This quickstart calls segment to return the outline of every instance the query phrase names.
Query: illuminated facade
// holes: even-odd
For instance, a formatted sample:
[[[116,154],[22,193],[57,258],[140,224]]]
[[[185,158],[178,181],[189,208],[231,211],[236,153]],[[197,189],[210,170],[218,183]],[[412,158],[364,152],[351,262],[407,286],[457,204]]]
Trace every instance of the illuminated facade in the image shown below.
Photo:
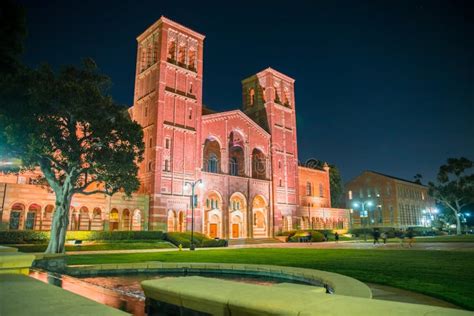
[[[242,81],[242,110],[214,112],[202,106],[204,36],[166,18],[162,17],[137,38],[138,46],[136,65],[134,104],[129,110],[131,117],[143,127],[145,148],[144,161],[139,165],[140,190],[129,201],[119,197],[74,197],[70,223],[73,230],[110,229],[142,229],[172,231],[185,231],[191,229],[191,187],[185,184],[202,180],[203,186],[196,186],[196,193],[194,218],[195,230],[211,237],[226,238],[269,238],[281,231],[303,228],[315,228],[346,229],[348,224],[348,210],[332,209],[330,204],[329,169],[319,170],[298,167],[297,129],[295,111],[294,80],[274,69],[268,68]],[[4,229],[48,229],[54,196],[43,188],[31,185],[26,181],[13,191],[6,191],[2,220]],[[306,190],[307,183],[311,183],[315,190]],[[5,178],[0,176],[0,190]]]
[[[308,227],[311,220],[315,227],[348,228],[348,211],[331,209],[329,187],[329,169],[322,171],[306,171],[298,167],[298,152],[293,79],[273,69],[268,68],[242,81],[242,109],[216,113],[202,106],[204,36],[170,20],[162,17],[137,38],[138,44],[134,104],[130,111],[131,116],[144,127],[146,148],[145,159],[140,167],[141,192],[150,194],[150,206],[149,225],[150,229],[177,231],[189,230],[191,223],[190,200],[190,187],[185,184],[201,179],[204,185],[197,190],[197,201],[194,216],[196,229],[212,237],[227,238],[251,238],[270,237],[280,231]],[[324,188],[325,198],[302,194],[299,179],[300,172],[311,179],[315,186]],[[309,213],[306,205],[310,199],[319,200],[310,202]],[[300,205],[300,195],[304,204]]]
[[[354,227],[360,227],[366,225],[370,227],[389,227],[404,228],[416,226],[430,226],[431,221],[436,214],[435,202],[428,194],[428,187],[417,183],[372,171],[364,171],[364,172],[346,184],[347,195],[346,196],[346,206],[353,209],[352,223]],[[371,205],[367,207],[367,216],[361,215],[361,211],[360,207],[354,207],[354,203],[360,203],[369,200]]]

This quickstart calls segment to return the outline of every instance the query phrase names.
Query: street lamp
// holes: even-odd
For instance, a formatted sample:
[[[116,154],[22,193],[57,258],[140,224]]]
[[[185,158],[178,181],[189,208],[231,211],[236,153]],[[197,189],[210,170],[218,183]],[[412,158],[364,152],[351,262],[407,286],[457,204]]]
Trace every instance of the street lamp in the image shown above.
[[[359,207],[361,207],[360,213],[360,217],[362,218],[366,218],[365,224],[367,224],[368,218],[368,211],[366,211],[366,206],[369,207],[373,206],[373,202],[369,200],[360,202],[355,202],[354,201],[353,206],[356,210]],[[364,240],[367,241],[367,234],[366,227],[368,225],[363,225],[365,226],[364,233]]]
[[[193,240],[194,228],[194,215],[195,195],[195,186],[198,185],[200,186],[198,187],[202,187],[202,178],[198,180],[193,182],[185,182],[184,186],[191,186],[191,198],[190,196],[191,204],[191,209],[192,213],[191,220],[191,233],[190,250],[193,251],[195,250],[194,239]]]
[[[311,218],[311,204],[312,203],[308,202],[308,220],[311,224],[311,230],[313,230],[313,222]],[[309,229],[309,224],[308,227]]]

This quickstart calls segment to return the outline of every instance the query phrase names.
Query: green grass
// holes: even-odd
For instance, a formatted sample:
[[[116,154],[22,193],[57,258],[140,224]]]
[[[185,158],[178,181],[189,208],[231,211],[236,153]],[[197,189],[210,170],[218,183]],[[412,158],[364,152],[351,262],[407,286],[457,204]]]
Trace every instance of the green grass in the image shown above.
[[[429,237],[416,236],[414,239],[416,243],[423,243],[446,242],[474,242],[474,235],[448,235],[444,236],[427,236]],[[395,243],[399,243],[401,239],[397,238],[389,238],[386,242]],[[373,242],[373,235],[367,235],[367,242]],[[359,235],[359,239],[354,239],[352,240],[363,241],[364,237]],[[404,241],[406,242],[409,240],[405,237]],[[379,241],[382,242],[382,240],[380,237]]]
[[[137,241],[133,242],[129,241],[122,242],[121,240],[116,242],[99,243],[80,245],[66,245],[66,251],[88,251],[111,250],[150,249],[154,249],[175,248],[171,243],[162,241],[160,242],[152,241],[154,242],[147,242]],[[47,244],[20,244],[16,245],[8,245],[16,248],[22,252],[43,252],[47,249]]]
[[[352,250],[333,249],[329,250],[311,249],[228,249],[224,250],[211,250],[191,252],[169,252],[101,255],[74,255],[68,257],[68,264],[126,263],[148,261],[185,262],[209,262],[266,264],[311,268],[340,273],[367,282],[382,284],[414,291],[443,299],[470,310],[474,310],[474,253],[470,252],[399,250],[386,251],[376,250]]]

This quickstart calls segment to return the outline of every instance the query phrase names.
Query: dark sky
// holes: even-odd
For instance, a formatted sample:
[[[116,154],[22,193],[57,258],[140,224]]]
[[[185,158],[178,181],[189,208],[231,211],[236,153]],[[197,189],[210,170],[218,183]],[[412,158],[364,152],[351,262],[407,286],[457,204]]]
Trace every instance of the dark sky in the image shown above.
[[[43,1],[22,1],[27,9],[29,35],[26,45],[25,61],[32,66],[44,61],[55,65],[76,64],[84,57],[93,57],[103,71],[113,79],[112,95],[118,102],[131,105],[133,96],[136,46],[136,36],[163,15],[206,35],[204,53],[204,103],[217,110],[239,109],[241,102],[241,80],[269,66],[295,78],[299,154],[302,161],[312,157],[333,163],[340,167],[345,182],[367,168],[411,180],[415,173],[424,174],[425,180],[434,178],[439,166],[449,157],[465,156],[474,160],[474,1],[306,1],[211,1]]]

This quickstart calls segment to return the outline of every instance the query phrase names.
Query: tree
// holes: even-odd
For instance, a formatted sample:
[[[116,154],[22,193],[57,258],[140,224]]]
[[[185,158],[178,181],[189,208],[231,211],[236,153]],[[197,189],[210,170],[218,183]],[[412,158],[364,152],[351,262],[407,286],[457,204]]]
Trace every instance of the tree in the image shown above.
[[[7,73],[13,73],[21,66],[20,61],[20,57],[23,50],[23,41],[26,36],[26,26],[25,13],[23,7],[12,0],[1,0],[0,5],[0,75]]]
[[[34,70],[23,69],[16,75],[0,81],[0,156],[20,158],[22,170],[40,168],[42,175],[37,183],[46,184],[55,192],[56,198],[50,241],[46,253],[64,253],[65,236],[69,221],[69,212],[72,197],[76,194],[90,195],[100,193],[111,195],[120,191],[129,195],[139,187],[137,163],[141,162],[144,148],[142,131],[138,123],[132,121],[124,107],[117,105],[107,93],[110,79],[99,73],[94,62],[90,59],[85,61],[81,67],[67,66],[56,73],[46,65]]]
[[[472,172],[473,162],[466,158],[463,157],[459,158],[449,158],[446,163],[440,167],[437,177],[436,182],[429,182],[429,191],[430,195],[445,206],[445,208],[452,211],[456,221],[457,231],[457,235],[461,234],[461,229],[460,216],[463,207],[474,202],[474,175]]]
[[[343,197],[344,193],[344,188],[341,175],[339,169],[333,164],[329,164],[330,169],[329,171],[330,181],[331,203],[332,207],[344,207],[344,201]],[[308,168],[323,170],[325,162],[317,159],[309,159],[302,165]]]

